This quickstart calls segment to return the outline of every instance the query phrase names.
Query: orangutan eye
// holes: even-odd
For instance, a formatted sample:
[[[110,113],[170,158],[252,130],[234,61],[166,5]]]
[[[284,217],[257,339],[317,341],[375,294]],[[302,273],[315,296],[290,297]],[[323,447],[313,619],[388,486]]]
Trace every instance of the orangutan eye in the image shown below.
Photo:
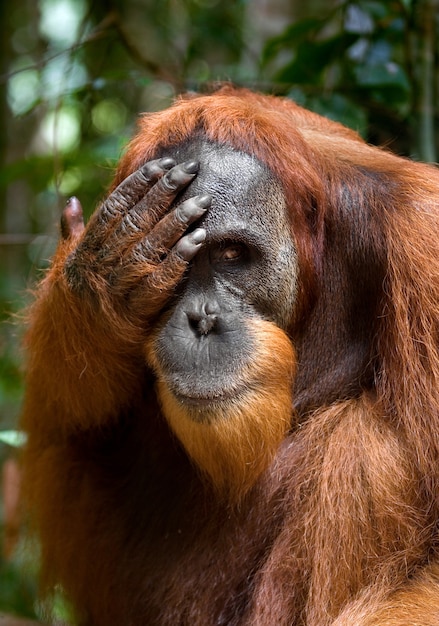
[[[237,261],[243,259],[246,255],[246,248],[243,244],[236,243],[225,246],[220,252],[218,260],[224,262],[232,262]]]

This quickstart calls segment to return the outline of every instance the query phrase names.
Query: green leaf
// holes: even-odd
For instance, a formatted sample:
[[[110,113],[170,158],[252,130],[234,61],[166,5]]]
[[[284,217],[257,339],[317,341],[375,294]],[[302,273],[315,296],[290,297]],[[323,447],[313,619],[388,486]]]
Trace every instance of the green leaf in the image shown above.
[[[343,33],[320,42],[312,41],[304,41],[298,45],[296,58],[292,62],[281,68],[276,77],[279,82],[318,84],[321,76],[325,69],[333,63],[339,61],[343,56],[346,50],[357,40],[357,36],[349,33]]]
[[[306,105],[312,110],[328,118],[341,123],[349,127],[363,135],[365,135],[367,127],[367,119],[364,111],[350,100],[342,95],[335,93],[330,94],[323,94],[317,97],[310,98]]]
[[[262,52],[261,58],[262,66],[271,60],[282,50],[286,48],[291,50],[297,47],[298,43],[315,34],[323,27],[325,21],[317,18],[311,17],[302,20],[291,25],[281,34],[268,40]]]
[[[17,447],[18,448],[23,446],[26,442],[26,435],[22,431],[12,430],[4,430],[0,432],[0,442],[4,443],[13,447]]]
[[[408,91],[410,87],[407,77],[403,69],[398,64],[391,62],[389,62],[384,64],[364,65],[355,69],[355,73],[358,84],[362,87],[390,86],[397,87]]]

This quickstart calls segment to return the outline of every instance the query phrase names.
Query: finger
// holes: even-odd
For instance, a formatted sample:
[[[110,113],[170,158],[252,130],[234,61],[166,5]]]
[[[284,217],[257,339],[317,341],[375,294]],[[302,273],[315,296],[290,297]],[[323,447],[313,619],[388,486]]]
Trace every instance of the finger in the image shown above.
[[[179,192],[183,190],[195,177],[199,167],[198,161],[190,161],[174,167],[160,179],[142,199],[130,210],[124,214],[118,226],[113,232],[107,247],[107,262],[111,264],[115,258],[119,258],[121,254],[126,254],[128,250],[137,245],[141,248],[141,242],[163,216]],[[153,250],[153,246],[145,244],[146,255],[157,258],[157,253]],[[159,246],[162,251],[164,246]]]
[[[102,249],[104,244],[111,236],[130,207],[134,204],[171,168],[175,166],[175,161],[169,157],[148,162],[125,179],[106,199],[98,211],[94,213],[88,224],[87,232],[77,251],[78,258],[85,253],[90,253]],[[117,236],[113,244],[115,253],[118,249],[119,242]]]
[[[113,273],[112,286],[113,293],[118,293],[120,297],[130,292],[130,307],[133,302],[142,303],[143,308],[150,312],[159,302],[163,305],[173,292],[185,273],[188,264],[198,252],[202,246],[206,236],[206,230],[199,228],[181,238],[164,259],[156,264],[145,258],[137,249],[133,251],[132,262],[122,267],[118,271]]]
[[[81,235],[84,229],[84,223],[82,207],[80,201],[75,197],[71,197],[68,201],[62,213],[61,220],[61,234],[63,239],[77,238]]]
[[[197,228],[191,233],[181,238],[173,248],[167,258],[168,262],[172,263],[172,260],[179,257],[187,262],[191,261],[200,250],[206,238],[206,230],[202,228]]]
[[[161,219],[146,238],[137,244],[139,251],[145,258],[156,261],[164,256],[169,250],[180,238],[190,225],[203,216],[211,205],[212,200],[211,196],[206,194],[201,196],[196,196],[185,201]]]
[[[138,287],[131,292],[130,305],[140,316],[150,317],[159,313],[172,295],[185,274],[189,263],[200,250],[206,237],[206,230],[199,228],[181,239],[172,249],[170,253],[156,269],[145,277]]]
[[[131,207],[139,201],[160,178],[176,164],[173,158],[168,157],[148,162],[121,182],[118,186],[108,197],[102,205],[100,212],[106,221],[116,218],[127,211]]]
[[[144,233],[149,232],[154,225],[160,220],[167,211],[175,198],[195,177],[199,169],[199,163],[196,161],[189,161],[177,165],[164,175],[151,189],[129,212],[122,221],[121,228],[124,228],[126,233],[135,231]]]

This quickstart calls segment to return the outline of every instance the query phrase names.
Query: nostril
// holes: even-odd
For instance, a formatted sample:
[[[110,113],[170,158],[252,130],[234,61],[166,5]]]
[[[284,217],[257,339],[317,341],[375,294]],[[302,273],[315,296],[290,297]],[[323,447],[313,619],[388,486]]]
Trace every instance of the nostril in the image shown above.
[[[198,329],[201,317],[199,314],[192,312],[186,312],[187,317],[189,325],[189,326],[193,331],[198,332]]]
[[[187,319],[189,328],[199,337],[204,336],[218,329],[218,325],[221,311],[219,304],[215,299],[199,299],[196,298],[190,302],[188,308],[185,312]]]
[[[186,312],[187,317],[189,326],[196,334],[201,335],[206,335],[216,328],[218,317],[217,313],[208,313],[207,307],[203,307],[203,312]]]
[[[202,317],[199,322],[198,326],[198,330],[201,334],[205,335],[215,329],[217,322],[218,316],[215,314],[209,314]]]

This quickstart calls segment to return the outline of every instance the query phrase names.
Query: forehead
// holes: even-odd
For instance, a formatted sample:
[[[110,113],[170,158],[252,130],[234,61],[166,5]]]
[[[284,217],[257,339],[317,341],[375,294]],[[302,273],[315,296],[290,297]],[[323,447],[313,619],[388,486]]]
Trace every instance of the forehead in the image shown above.
[[[178,200],[180,202],[188,197],[209,193],[212,197],[212,205],[202,224],[207,231],[208,237],[215,234],[215,231],[249,229],[258,232],[265,233],[273,228],[278,232],[288,228],[283,190],[280,184],[268,168],[254,157],[225,146],[206,141],[202,139],[197,140],[169,151],[166,154],[175,158],[179,162],[194,159],[200,162],[199,174]]]

